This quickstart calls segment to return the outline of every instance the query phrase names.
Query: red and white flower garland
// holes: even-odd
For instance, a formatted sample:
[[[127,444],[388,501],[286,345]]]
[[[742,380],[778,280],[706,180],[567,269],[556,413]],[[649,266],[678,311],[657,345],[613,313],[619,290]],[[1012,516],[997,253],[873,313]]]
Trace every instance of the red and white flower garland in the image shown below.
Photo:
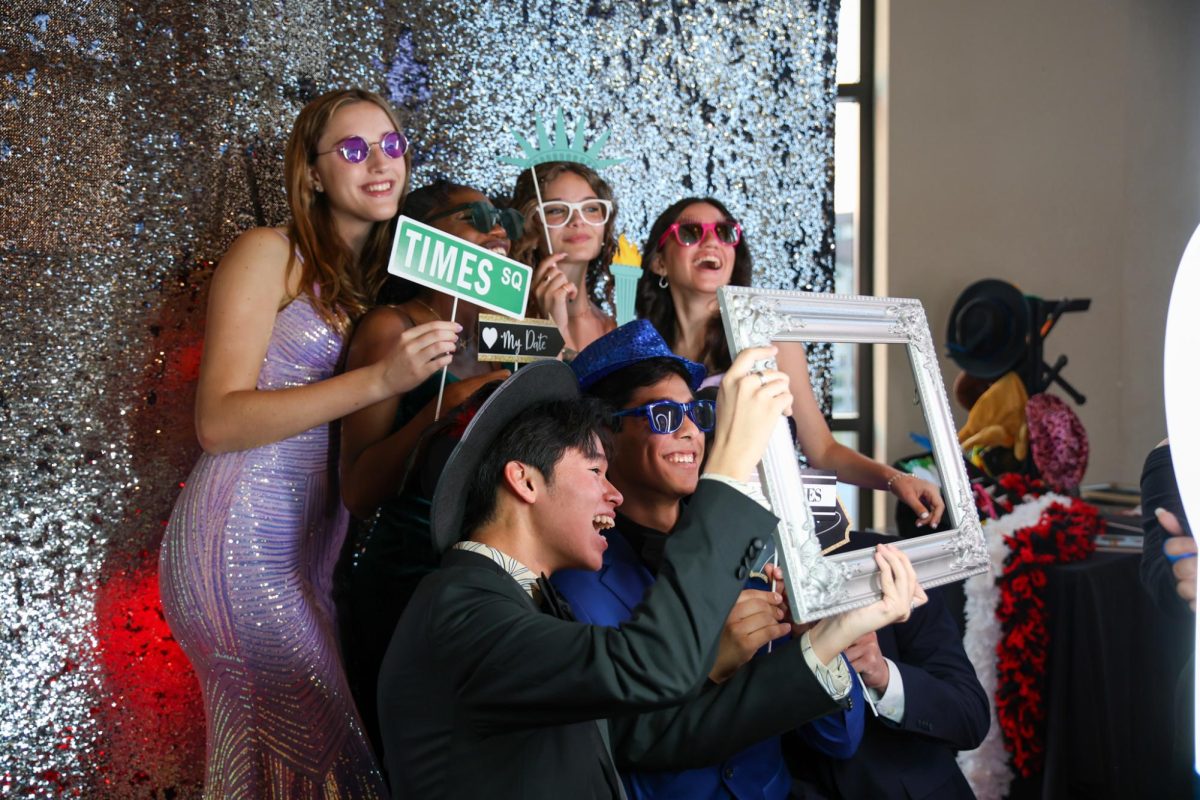
[[[1081,560],[1094,551],[1094,537],[1104,526],[1094,507],[1076,499],[1047,492],[1043,483],[1014,474],[1000,477],[1001,488],[1020,501],[986,496],[978,497],[993,572],[968,579],[965,585],[967,626],[963,644],[991,701],[991,727],[980,748],[959,754],[959,763],[980,800],[999,800],[1007,794],[1015,769],[1029,777],[1042,768],[1043,696],[1046,657],[1049,644],[1042,593],[1046,583],[1045,568],[1052,564]]]

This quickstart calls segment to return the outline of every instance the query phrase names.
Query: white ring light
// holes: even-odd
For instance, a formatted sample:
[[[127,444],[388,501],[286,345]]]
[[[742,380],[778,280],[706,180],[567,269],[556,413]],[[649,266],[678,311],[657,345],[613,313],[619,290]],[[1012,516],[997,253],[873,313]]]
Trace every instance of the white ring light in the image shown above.
[[[1200,226],[1192,236],[1183,254],[1175,280],[1169,306],[1164,354],[1164,382],[1167,425],[1174,468],[1186,514],[1193,523],[1200,522],[1200,360],[1197,356],[1200,351]],[[1200,692],[1196,692],[1193,721],[1195,736],[1194,770],[1200,774]],[[1200,615],[1198,615],[1194,643],[1200,653]],[[1196,660],[1195,685],[1200,688],[1200,660]]]

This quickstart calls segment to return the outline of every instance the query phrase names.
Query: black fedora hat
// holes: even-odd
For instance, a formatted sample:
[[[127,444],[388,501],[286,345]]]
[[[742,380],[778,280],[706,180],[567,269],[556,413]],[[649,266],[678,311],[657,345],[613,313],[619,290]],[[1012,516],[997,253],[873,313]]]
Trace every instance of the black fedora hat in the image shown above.
[[[575,374],[567,364],[556,360],[543,360],[522,367],[495,389],[470,419],[440,472],[433,495],[431,514],[431,529],[434,546],[439,553],[445,551],[461,539],[467,489],[486,454],[502,431],[526,409],[544,402],[579,398],[580,392]]]
[[[950,313],[947,334],[947,353],[963,371],[974,377],[990,379],[999,377],[1016,367],[1026,356],[1031,312],[1026,297],[1016,286],[998,279],[985,279],[969,285],[957,299]]]

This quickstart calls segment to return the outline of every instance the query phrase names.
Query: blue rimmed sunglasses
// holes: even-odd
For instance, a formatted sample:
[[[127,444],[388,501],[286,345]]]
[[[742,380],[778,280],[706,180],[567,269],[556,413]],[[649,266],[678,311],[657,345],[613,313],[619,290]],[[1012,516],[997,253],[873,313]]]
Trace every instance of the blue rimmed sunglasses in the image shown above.
[[[644,415],[648,421],[652,432],[659,434],[670,434],[676,432],[682,424],[685,415],[692,420],[699,430],[706,433],[712,431],[715,424],[715,400],[701,399],[685,403],[667,400],[656,401],[637,407],[613,413],[614,428],[619,430],[618,418],[630,416]]]

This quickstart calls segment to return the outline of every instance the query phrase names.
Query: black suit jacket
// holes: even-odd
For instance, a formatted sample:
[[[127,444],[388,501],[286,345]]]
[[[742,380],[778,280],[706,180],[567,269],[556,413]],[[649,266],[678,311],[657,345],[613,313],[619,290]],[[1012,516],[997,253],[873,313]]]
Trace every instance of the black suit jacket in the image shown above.
[[[904,687],[904,717],[898,725],[867,712],[863,739],[855,756],[847,760],[829,760],[791,739],[786,743],[794,774],[819,787],[829,797],[864,798],[971,798],[975,797],[957,764],[956,751],[977,748],[988,731],[990,720],[988,699],[963,648],[961,636],[937,589],[929,591],[929,603],[914,611],[907,622],[884,627],[877,634],[882,654],[897,664]],[[855,544],[886,540],[855,534]]]
[[[464,551],[449,551],[440,570],[423,581],[401,619],[384,660],[378,691],[385,764],[397,798],[609,798],[618,796],[618,783],[594,720],[611,718],[612,750],[618,762],[656,768],[678,768],[706,763],[837,708],[809,671],[797,647],[785,647],[718,687],[706,681],[723,623],[742,586],[737,570],[755,538],[768,539],[777,523],[775,517],[738,492],[715,481],[703,481],[668,546],[658,581],[628,623],[617,629],[566,621],[539,612],[527,594],[490,558]]]
[[[1169,536],[1159,523],[1154,512],[1159,506],[1173,513],[1188,528],[1171,457],[1170,445],[1163,445],[1154,449],[1147,455],[1141,477],[1141,491],[1142,525],[1144,534],[1140,570],[1141,582],[1159,609],[1174,618],[1183,619],[1192,617],[1187,603],[1177,596],[1173,567],[1166,557],[1162,547]]]

